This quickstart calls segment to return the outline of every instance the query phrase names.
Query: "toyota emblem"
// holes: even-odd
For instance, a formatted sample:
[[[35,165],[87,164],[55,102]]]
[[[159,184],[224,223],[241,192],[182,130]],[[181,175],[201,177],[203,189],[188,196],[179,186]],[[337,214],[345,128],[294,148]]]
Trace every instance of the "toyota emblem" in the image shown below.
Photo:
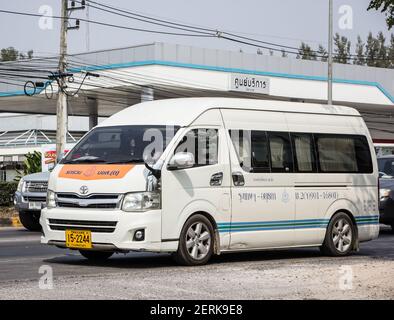
[[[79,190],[81,191],[79,192],[83,195],[86,195],[87,194],[89,189],[88,188],[86,185],[82,185],[84,186],[81,186]]]

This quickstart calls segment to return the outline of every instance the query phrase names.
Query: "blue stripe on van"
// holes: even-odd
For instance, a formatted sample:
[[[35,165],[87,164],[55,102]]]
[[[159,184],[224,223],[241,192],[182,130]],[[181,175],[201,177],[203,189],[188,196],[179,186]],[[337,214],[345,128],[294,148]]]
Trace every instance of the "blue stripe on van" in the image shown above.
[[[289,220],[267,221],[243,222],[231,222],[219,223],[217,224],[219,232],[223,233],[226,232],[238,232],[255,231],[278,230],[304,229],[321,228],[326,229],[330,219],[303,219],[301,220]],[[374,225],[379,224],[379,215],[367,215],[365,216],[356,216],[355,218],[357,225]]]

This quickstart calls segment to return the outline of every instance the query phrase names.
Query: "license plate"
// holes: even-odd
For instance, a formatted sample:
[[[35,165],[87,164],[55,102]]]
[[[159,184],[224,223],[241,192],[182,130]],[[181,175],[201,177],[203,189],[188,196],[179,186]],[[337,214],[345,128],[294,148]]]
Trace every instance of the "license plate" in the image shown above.
[[[66,239],[66,246],[70,248],[84,249],[88,249],[92,248],[92,244],[91,231],[85,230],[67,230],[65,231]]]
[[[41,202],[29,202],[28,204],[28,208],[31,210],[41,210],[42,206],[41,207]]]

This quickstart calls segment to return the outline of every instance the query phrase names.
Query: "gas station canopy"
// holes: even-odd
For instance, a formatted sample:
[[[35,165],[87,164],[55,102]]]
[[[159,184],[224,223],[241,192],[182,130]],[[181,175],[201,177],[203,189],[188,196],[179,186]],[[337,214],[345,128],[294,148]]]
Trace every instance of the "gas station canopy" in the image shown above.
[[[68,72],[74,76],[67,78],[68,108],[69,115],[90,116],[109,116],[126,107],[145,100],[183,97],[220,96],[325,103],[327,98],[327,64],[322,62],[210,49],[162,43],[156,43],[132,47],[68,55]],[[394,70],[353,65],[334,64],[334,72],[333,97],[334,103],[354,107],[362,113],[375,139],[394,139],[390,119],[394,114]],[[0,81],[0,112],[39,114],[56,114],[56,81],[38,80],[44,83],[43,87],[37,86],[35,92],[30,88],[36,79],[26,77],[21,83]],[[2,68],[29,70],[30,76],[36,68],[39,75],[43,78],[55,71],[55,57],[48,57],[19,62],[1,63]],[[30,96],[24,94],[24,81],[32,81],[26,88]],[[49,69],[46,75],[44,68]]]

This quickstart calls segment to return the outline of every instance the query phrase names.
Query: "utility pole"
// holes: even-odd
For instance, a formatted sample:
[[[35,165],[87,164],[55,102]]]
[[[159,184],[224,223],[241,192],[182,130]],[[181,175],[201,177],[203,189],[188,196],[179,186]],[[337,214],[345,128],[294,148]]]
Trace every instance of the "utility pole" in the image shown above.
[[[56,151],[57,161],[63,157],[66,144],[68,129],[68,116],[67,95],[66,91],[67,63],[66,59],[67,55],[67,31],[71,29],[79,29],[80,24],[78,19],[75,20],[76,26],[69,26],[69,13],[75,10],[85,9],[85,1],[81,0],[81,6],[77,7],[75,5],[75,1],[71,1],[71,7],[68,7],[68,0],[61,0],[61,17],[60,42],[59,71],[57,77],[57,82],[59,87],[56,112],[57,120],[56,147]]]
[[[56,145],[56,155],[58,160],[64,155],[68,126],[67,96],[65,92],[65,78],[61,75],[66,72],[67,38],[68,24],[68,0],[62,0],[61,15],[60,44],[59,72],[60,75],[58,81],[59,88],[58,93],[57,108],[56,112],[57,116],[57,122]]]
[[[333,82],[332,80],[333,76],[333,56],[332,58],[333,45],[333,0],[329,0],[329,17],[328,48],[328,95],[327,99],[328,105],[332,105],[333,101],[332,99],[333,95],[332,96]]]
[[[86,51],[89,52],[90,50],[90,26],[88,22],[86,25]],[[89,6],[87,2],[86,9],[86,18],[89,22],[90,19],[89,12]]]

